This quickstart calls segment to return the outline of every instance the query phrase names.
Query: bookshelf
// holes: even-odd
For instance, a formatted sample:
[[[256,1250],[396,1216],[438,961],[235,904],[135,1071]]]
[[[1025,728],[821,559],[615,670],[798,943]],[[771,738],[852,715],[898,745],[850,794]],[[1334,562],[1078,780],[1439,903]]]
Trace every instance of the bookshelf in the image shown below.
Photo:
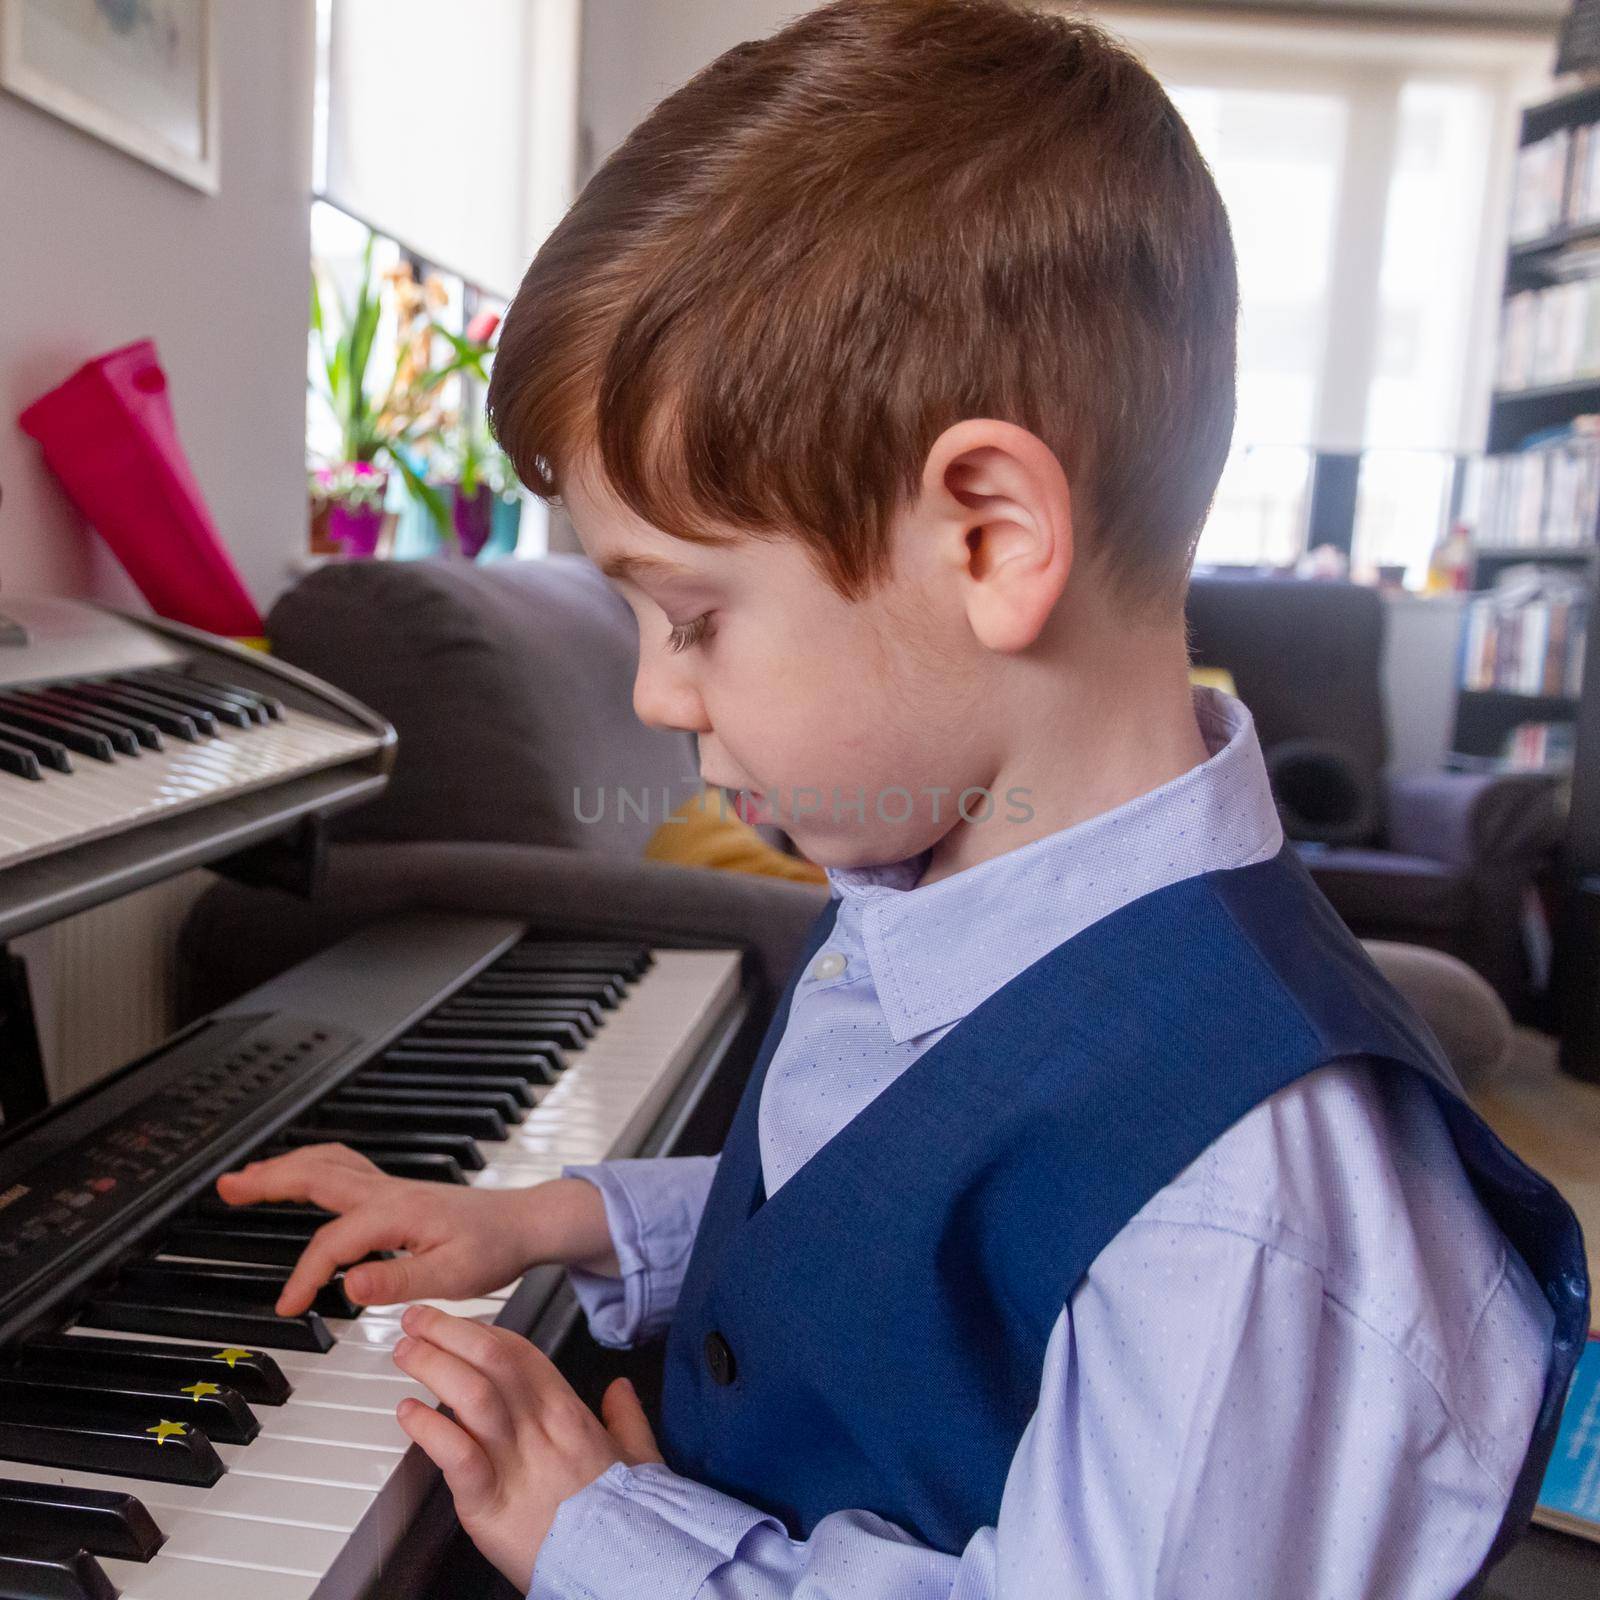
[[[1484,464],[1486,476],[1499,469],[1521,498],[1475,541],[1471,589],[1480,596],[1511,566],[1534,562],[1560,590],[1567,579],[1580,599],[1566,610],[1559,633],[1548,614],[1511,630],[1509,682],[1496,665],[1492,687],[1482,683],[1484,652],[1474,654],[1472,624],[1465,629],[1453,748],[1469,759],[1488,764],[1517,723],[1542,721],[1572,725],[1568,814],[1556,872],[1557,922],[1552,1001],[1564,1070],[1600,1082],[1600,642],[1589,649],[1588,629],[1600,621],[1600,438],[1561,441],[1549,435],[1585,416],[1600,416],[1600,81],[1524,110],[1521,123],[1511,231],[1503,290],[1499,372],[1491,401],[1486,448],[1491,457],[1511,458]],[[1526,448],[1534,435],[1545,435],[1543,452]],[[1584,641],[1572,656],[1549,653],[1567,651],[1580,632]],[[1511,475],[1541,474],[1534,484]]]

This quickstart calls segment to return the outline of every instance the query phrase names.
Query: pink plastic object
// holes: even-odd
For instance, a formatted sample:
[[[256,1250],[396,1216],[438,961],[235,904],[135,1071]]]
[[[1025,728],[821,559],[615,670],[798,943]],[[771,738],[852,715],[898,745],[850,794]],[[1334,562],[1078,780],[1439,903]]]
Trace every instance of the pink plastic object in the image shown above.
[[[45,458],[82,514],[97,529],[158,615],[218,634],[256,637],[264,632],[261,618],[216,530],[179,440],[168,398],[168,384],[152,341],[145,339],[93,359],[21,413],[19,425],[42,445]]]

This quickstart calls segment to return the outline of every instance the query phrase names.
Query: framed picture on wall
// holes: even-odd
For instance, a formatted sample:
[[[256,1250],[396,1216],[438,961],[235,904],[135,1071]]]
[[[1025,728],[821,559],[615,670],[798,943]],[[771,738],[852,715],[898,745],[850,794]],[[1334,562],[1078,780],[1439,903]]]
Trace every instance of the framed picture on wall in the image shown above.
[[[216,193],[219,175],[217,69],[213,0],[0,0],[0,86],[70,123],[208,193]]]

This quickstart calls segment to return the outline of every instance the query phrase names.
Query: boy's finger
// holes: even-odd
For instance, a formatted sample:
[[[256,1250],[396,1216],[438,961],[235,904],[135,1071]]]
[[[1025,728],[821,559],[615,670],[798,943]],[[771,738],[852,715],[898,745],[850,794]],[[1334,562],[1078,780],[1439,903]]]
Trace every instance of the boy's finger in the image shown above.
[[[315,1146],[252,1164],[217,1179],[217,1193],[227,1204],[238,1205],[275,1201],[310,1203],[331,1210],[346,1211],[371,1189],[373,1180],[384,1176],[356,1153],[337,1146]],[[360,1166],[343,1159],[352,1156]]]
[[[296,1262],[274,1308],[279,1316],[297,1315],[309,1307],[318,1288],[329,1280],[338,1268],[360,1260],[373,1251],[404,1244],[404,1231],[394,1216],[359,1207],[322,1225],[312,1236]],[[346,1290],[351,1288],[347,1277]]]
[[[489,1375],[504,1379],[515,1373],[521,1382],[537,1384],[543,1372],[527,1356],[535,1356],[553,1373],[556,1369],[532,1344],[507,1330],[489,1327],[427,1305],[417,1304],[407,1308],[401,1318],[401,1326],[408,1335],[427,1340]]]
[[[602,1397],[601,1414],[607,1430],[631,1464],[663,1461],[652,1430],[631,1381],[620,1376],[610,1384]]]
[[[492,1450],[514,1441],[514,1424],[500,1391],[491,1377],[465,1360],[423,1338],[406,1337],[395,1346],[392,1359],[401,1370],[430,1389],[480,1445]]]
[[[488,1505],[494,1496],[496,1477],[490,1457],[465,1429],[415,1398],[409,1397],[399,1403],[395,1414],[402,1428],[442,1471],[459,1513],[471,1514],[478,1507]]]

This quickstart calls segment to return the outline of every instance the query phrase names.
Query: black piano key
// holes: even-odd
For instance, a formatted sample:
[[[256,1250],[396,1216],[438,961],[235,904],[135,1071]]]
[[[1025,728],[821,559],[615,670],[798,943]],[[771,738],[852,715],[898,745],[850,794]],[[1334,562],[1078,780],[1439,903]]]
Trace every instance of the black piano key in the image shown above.
[[[141,741],[136,732],[124,720],[106,715],[103,709],[76,696],[67,696],[52,690],[26,696],[27,703],[48,714],[56,714],[83,724],[108,737],[119,755],[137,757],[141,752]]]
[[[148,687],[183,700],[192,700],[208,709],[225,706],[245,712],[256,725],[263,725],[273,719],[263,699],[247,690],[217,685],[211,681],[160,669],[152,669],[137,675],[127,675],[111,680],[132,687]]]
[[[218,1220],[246,1225],[254,1229],[271,1230],[308,1239],[324,1224],[334,1219],[338,1213],[313,1206],[292,1202],[273,1202],[239,1206],[230,1205],[213,1190],[207,1190],[194,1198],[181,1214],[199,1219]]]
[[[482,975],[457,993],[456,999],[518,1000],[577,999],[592,1000],[606,1010],[615,1010],[626,996],[627,985],[608,980],[560,982],[537,977],[490,973]]]
[[[165,732],[192,742],[213,736],[217,733],[217,720],[210,713],[181,703],[152,689],[115,687],[107,685],[97,685],[94,691],[104,698],[149,719]]]
[[[310,1113],[315,1125],[331,1125],[373,1133],[401,1132],[431,1135],[442,1132],[500,1141],[506,1137],[506,1121],[490,1108],[440,1103],[403,1106],[338,1094],[319,1102]]]
[[[427,1153],[388,1152],[378,1148],[365,1152],[382,1171],[392,1176],[423,1181],[447,1182],[462,1185],[469,1181],[459,1162],[452,1156]]]
[[[208,678],[197,678],[168,669],[146,669],[125,675],[120,680],[131,684],[158,687],[163,680],[177,680],[186,685],[199,685],[209,692],[218,692],[262,709],[269,720],[281,720],[285,714],[282,702],[269,693],[232,684],[219,684]]]
[[[15,744],[0,740],[0,770],[21,778],[37,781],[43,777],[38,760],[34,753]]]
[[[113,1292],[120,1297],[178,1307],[225,1311],[270,1312],[290,1275],[265,1265],[153,1261],[136,1262],[122,1269]],[[337,1276],[319,1288],[311,1309],[325,1317],[350,1318],[361,1312],[344,1294],[341,1279]]]
[[[82,1549],[65,1554],[27,1537],[8,1538],[0,1552],[0,1600],[117,1600],[117,1589],[93,1555]]]
[[[575,1050],[581,1049],[586,1040],[575,1024],[554,1021],[502,1022],[423,1018],[407,1037],[423,1043],[453,1040],[465,1047],[502,1040],[508,1043],[548,1043]]]
[[[279,1134],[276,1141],[286,1148],[328,1142],[341,1143],[376,1161],[376,1152],[425,1156],[436,1155],[452,1158],[463,1170],[482,1170],[486,1165],[486,1159],[472,1136],[456,1132],[420,1133],[393,1129],[377,1130],[352,1127],[329,1127],[296,1125]]]
[[[565,1064],[558,1052],[505,1051],[482,1048],[448,1050],[400,1045],[384,1052],[380,1059],[384,1066],[433,1070],[486,1070],[498,1073],[512,1073],[522,1076],[530,1083],[550,1085],[556,1081]]]
[[[237,1310],[209,1310],[161,1305],[106,1295],[89,1302],[78,1314],[79,1326],[209,1341],[225,1346],[240,1345],[321,1353],[333,1347],[335,1340],[319,1313],[310,1310],[292,1318]]]
[[[47,692],[47,698],[92,714],[101,722],[109,722],[124,729],[135,738],[142,747],[158,751],[165,748],[163,737],[156,725],[143,718],[121,710],[95,699],[89,688],[74,685],[53,688]]]
[[[249,708],[227,697],[209,695],[201,690],[155,682],[140,685],[121,680],[111,680],[104,687],[123,693],[150,693],[158,696],[172,708],[193,716],[202,715],[211,717],[214,725],[219,722],[238,728],[253,728],[259,721]]]
[[[45,736],[75,752],[109,763],[117,759],[112,741],[103,734],[81,724],[56,715],[42,713],[8,697],[0,697],[0,736],[4,736],[5,729],[13,727]]]
[[[211,1347],[116,1339],[80,1334],[49,1334],[33,1338],[0,1351],[0,1370],[76,1381],[163,1385],[178,1388],[197,1382],[218,1382],[238,1393],[250,1404],[281,1405],[293,1394],[292,1386],[271,1355],[227,1341]]]
[[[37,758],[41,766],[65,773],[71,773],[73,769],[70,753],[64,745],[55,740],[24,729],[2,725],[4,716],[0,716],[0,731],[8,742],[31,751]]]
[[[494,967],[517,966],[547,970],[594,970],[602,967],[618,971],[629,977],[639,977],[653,964],[654,958],[648,946],[600,942],[528,940],[514,946],[493,962]]]
[[[158,1248],[164,1254],[201,1257],[205,1259],[293,1267],[306,1247],[307,1239],[272,1229],[231,1228],[225,1225],[209,1226],[198,1223],[180,1223],[169,1228],[160,1238]]]
[[[442,1022],[501,1024],[519,1028],[522,1024],[547,1022],[564,1024],[575,1029],[580,1038],[587,1039],[597,1033],[600,1022],[585,1009],[567,1004],[548,1005],[519,1003],[499,1004],[469,1001],[447,1004],[430,1013],[430,1019]]]
[[[401,1107],[446,1105],[451,1108],[466,1107],[491,1110],[499,1116],[503,1124],[520,1123],[525,1110],[522,1100],[496,1089],[473,1089],[458,1081],[445,1089],[400,1085],[385,1081],[380,1074],[376,1079],[363,1076],[360,1080],[348,1086],[346,1095],[339,1097],[341,1103],[348,1100]]]
[[[98,1382],[82,1383],[0,1374],[0,1416],[52,1425],[72,1426],[118,1424],[145,1428],[167,1418],[203,1432],[212,1442],[247,1444],[259,1434],[259,1423],[238,1392],[212,1381],[199,1381],[172,1391],[125,1387]]]
[[[84,1550],[94,1555],[144,1562],[150,1559],[165,1539],[144,1504],[132,1495],[113,1490],[84,1488],[0,1478],[0,1548],[16,1539],[32,1537],[45,1548],[71,1554]]]
[[[0,1459],[102,1474],[210,1487],[222,1477],[224,1466],[205,1433],[174,1417],[159,1418],[152,1424],[63,1425],[0,1414]]]
[[[539,1099],[529,1082],[521,1076],[486,1074],[471,1072],[411,1072],[396,1067],[383,1066],[358,1072],[351,1081],[354,1086],[363,1088],[390,1085],[434,1091],[436,1097],[442,1093],[446,1095],[458,1088],[492,1090],[508,1095],[518,1105],[524,1108],[534,1108]]]

